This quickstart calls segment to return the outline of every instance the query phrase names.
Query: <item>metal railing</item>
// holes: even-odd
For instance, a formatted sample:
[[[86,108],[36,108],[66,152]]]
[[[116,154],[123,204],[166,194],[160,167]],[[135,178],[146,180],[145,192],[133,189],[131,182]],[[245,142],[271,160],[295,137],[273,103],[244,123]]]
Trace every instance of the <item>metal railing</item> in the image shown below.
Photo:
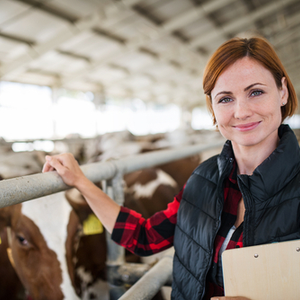
[[[105,190],[106,193],[120,205],[124,205],[124,196],[122,183],[123,175],[135,171],[163,164],[183,158],[198,154],[205,151],[222,146],[225,141],[221,140],[208,145],[197,145],[178,147],[176,149],[155,151],[143,154],[139,154],[134,156],[106,162],[99,162],[90,164],[82,165],[81,168],[86,177],[93,182],[97,182],[106,180],[107,184]],[[172,263],[172,255],[169,254],[148,271],[146,267],[142,273],[146,274],[133,286],[122,297],[123,291],[120,283],[116,284],[114,280],[116,272],[122,277],[122,272],[125,260],[124,249],[113,242],[108,234],[107,240],[108,248],[108,257],[107,261],[108,269],[108,280],[111,286],[111,290],[120,291],[115,293],[111,293],[111,299],[133,300],[136,299],[151,299],[171,277]],[[31,175],[0,181],[0,208],[20,203],[65,190],[71,188],[64,183],[56,171],[47,173]],[[128,276],[128,269],[125,275]],[[147,280],[147,284],[143,283]]]
[[[156,294],[166,283],[171,281],[172,273],[173,256],[174,252],[173,248],[170,248],[165,254],[159,261],[157,264],[156,264],[142,277],[122,296],[118,300],[149,300],[153,298]]]
[[[155,166],[187,157],[221,146],[224,142],[220,142],[208,145],[195,145],[183,147],[178,147],[177,149],[153,151],[148,153],[135,155],[134,157],[128,157],[113,161],[92,163],[80,166],[83,172],[87,178],[94,182],[98,182],[104,180],[111,179],[121,174],[126,174],[135,171]],[[54,193],[69,189],[70,187],[64,183],[58,174],[55,171],[46,173],[24,176],[0,181],[0,208],[20,203]]]

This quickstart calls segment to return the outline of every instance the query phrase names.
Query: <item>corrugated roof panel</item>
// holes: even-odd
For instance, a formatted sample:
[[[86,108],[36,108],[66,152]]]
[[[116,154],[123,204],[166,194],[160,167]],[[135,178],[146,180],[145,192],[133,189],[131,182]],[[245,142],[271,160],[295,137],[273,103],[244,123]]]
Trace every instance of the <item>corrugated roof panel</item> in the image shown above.
[[[68,26],[67,22],[60,19],[52,16],[42,11],[33,9],[27,11],[26,14],[23,14],[13,22],[10,22],[2,31],[3,33],[18,36],[35,41],[38,43],[44,42],[56,35],[59,31]]]
[[[214,22],[216,26],[221,26],[226,23],[231,21],[238,17],[239,18],[243,16],[246,16],[249,11],[248,7],[245,5],[244,1],[234,1],[222,7],[221,7],[212,13],[209,14],[210,19]]]
[[[54,73],[67,76],[79,70],[83,70],[86,67],[87,63],[86,61],[77,59],[70,56],[59,53],[55,51],[51,51],[41,57],[33,63],[31,64],[29,69],[33,69],[44,70],[45,72]]]
[[[17,18],[23,16],[21,15],[29,9],[29,7],[28,6],[23,4],[19,2],[8,0],[1,0],[0,3],[0,24],[1,30],[5,28],[6,25],[13,21]]]
[[[110,52],[114,52],[118,50],[121,52],[120,43],[106,37],[93,32],[89,32],[87,33],[83,33],[79,35],[67,42],[62,45],[59,49],[62,50],[71,52],[76,54],[85,56],[95,60],[95,59],[99,59],[102,57],[106,57]]]
[[[18,57],[23,54],[28,50],[29,46],[25,44],[21,43],[5,38],[2,38],[0,35],[0,62],[7,63],[11,62]]]
[[[153,51],[153,52],[162,53],[166,52],[175,47],[176,45],[175,41],[174,43],[174,38],[167,35],[164,35],[158,39],[153,39],[155,40],[149,41],[146,45],[146,47]]]
[[[74,37],[62,43],[59,47],[60,50],[69,51],[74,51],[74,49],[80,50],[80,48],[86,44],[89,44],[94,39],[95,35],[92,31],[83,31]]]
[[[147,68],[157,61],[156,60],[153,56],[145,54],[142,52],[137,51],[133,51],[119,57],[112,61],[116,64],[124,67],[132,71],[140,71],[144,70],[145,66]]]
[[[162,23],[176,16],[186,10],[190,9],[194,7],[193,3],[191,1],[173,0],[163,0],[161,1],[152,3],[149,6],[147,1],[143,1],[135,6],[140,7],[143,9],[145,15],[149,14],[148,15],[148,18],[151,19],[157,19],[157,23]]]
[[[124,19],[113,26],[113,32],[125,38],[125,40],[135,39],[141,34],[147,34],[152,32],[152,23],[146,19],[143,18],[138,15],[136,15],[133,17]]]
[[[122,69],[114,68],[107,66],[105,66],[100,69],[95,69],[97,70],[92,71],[88,74],[87,74],[86,78],[88,78],[97,82],[105,84],[110,84],[116,81],[123,79],[128,76],[128,72],[127,74],[126,71]]]
[[[106,0],[97,1],[89,0],[81,1],[83,0],[51,0],[50,5],[60,9],[63,12],[75,15],[79,18],[82,18],[94,12],[98,9],[99,10],[105,6],[106,5],[110,3],[110,1]]]
[[[128,1],[96,0],[53,0],[36,2],[40,5],[31,6],[29,1],[0,0],[0,73],[6,79],[33,82],[40,84],[61,82],[65,86],[77,88],[90,88],[97,91],[100,87],[114,93],[125,95],[154,95],[160,101],[173,98],[180,102],[179,98],[203,101],[204,97],[201,92],[203,68],[212,52],[231,36],[242,33],[256,32],[265,35],[274,45],[283,61],[291,71],[292,80],[296,83],[299,76],[300,6],[299,0],[276,1],[272,0],[251,0],[247,1],[233,0],[132,0]],[[87,15],[100,16],[100,19],[80,19]],[[148,80],[153,80],[157,84],[146,84]]]
[[[30,84],[35,84],[45,86],[52,86],[56,84],[58,79],[58,78],[54,76],[49,74],[50,75],[40,73],[32,72],[23,72],[25,73],[17,74],[15,77],[13,81]]]
[[[45,54],[41,56],[37,59],[30,63],[29,66],[30,69],[47,68],[48,64],[49,65],[55,64],[53,65],[59,64],[59,60],[64,60],[66,58],[62,56],[57,52],[53,50],[54,51],[50,51]]]
[[[105,61],[108,59],[111,60],[113,59],[113,55],[117,55],[117,54],[122,52],[122,48],[119,47],[121,46],[115,43],[111,43],[103,42],[99,40],[98,42],[92,45],[88,45],[85,50],[79,51],[78,52],[78,53],[82,53],[84,55],[88,55],[92,58],[90,59],[101,62],[102,60]]]
[[[202,34],[210,31],[214,29],[216,25],[215,24],[209,17],[202,17],[204,18],[199,18],[199,19],[183,27],[180,31],[189,39],[191,39],[198,36]]]

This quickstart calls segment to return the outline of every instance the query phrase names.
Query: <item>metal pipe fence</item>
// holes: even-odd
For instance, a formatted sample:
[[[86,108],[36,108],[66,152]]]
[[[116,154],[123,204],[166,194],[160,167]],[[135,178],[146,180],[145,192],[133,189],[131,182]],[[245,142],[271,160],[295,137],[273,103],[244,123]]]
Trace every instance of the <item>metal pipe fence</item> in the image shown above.
[[[157,264],[156,264],[129,289],[124,295],[119,298],[119,300],[148,300],[152,299],[161,288],[163,286],[169,281],[172,275],[173,249],[174,248],[170,248],[166,253],[159,261]]]
[[[80,167],[87,178],[94,182],[99,182],[102,180],[111,179],[120,173],[123,175],[135,171],[159,165],[159,164],[166,163],[197,154],[221,146],[224,141],[206,145],[195,145],[183,147],[178,147],[177,149],[153,151],[148,153],[135,155],[134,157],[128,157],[117,160],[105,162],[99,162],[83,165]],[[57,173],[54,171],[46,173],[24,176],[0,181],[0,208],[20,203],[54,193],[66,190],[70,188],[69,186],[65,184]]]
[[[160,150],[115,160],[82,165],[81,168],[86,177],[93,182],[98,182],[106,180],[107,193],[120,205],[124,205],[124,196],[122,188],[122,181],[123,175],[132,172],[166,163],[198,154],[205,151],[222,146],[225,141],[220,141],[207,145],[196,145],[180,147],[169,150]],[[133,286],[124,294],[125,291],[121,283],[116,284],[114,272],[121,270],[120,266],[124,265],[124,249],[111,241],[110,236],[107,237],[108,249],[108,258],[107,262],[108,274],[108,279],[110,286],[110,300],[120,299],[125,300],[129,299],[133,300],[138,299],[151,299],[160,289],[166,282],[170,282],[172,266],[172,256],[170,253],[162,259],[153,267]],[[0,181],[0,208],[12,205],[69,189],[70,187],[63,182],[56,171],[46,173],[31,175]],[[132,267],[132,273],[134,273],[134,267]]]

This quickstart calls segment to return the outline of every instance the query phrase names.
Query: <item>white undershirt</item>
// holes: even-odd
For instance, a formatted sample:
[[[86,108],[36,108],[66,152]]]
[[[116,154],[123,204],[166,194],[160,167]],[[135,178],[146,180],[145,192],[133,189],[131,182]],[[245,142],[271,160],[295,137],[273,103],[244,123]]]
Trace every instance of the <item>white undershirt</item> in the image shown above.
[[[219,251],[219,262],[221,257],[222,254],[226,249],[231,238],[233,234],[236,229],[237,228],[233,225],[230,229],[221,247]]]
[[[219,284],[219,285],[223,286],[222,263],[222,254],[226,249],[230,241],[232,236],[236,229],[237,228],[233,225],[228,232],[228,233],[219,251],[218,268],[217,277],[217,281]]]

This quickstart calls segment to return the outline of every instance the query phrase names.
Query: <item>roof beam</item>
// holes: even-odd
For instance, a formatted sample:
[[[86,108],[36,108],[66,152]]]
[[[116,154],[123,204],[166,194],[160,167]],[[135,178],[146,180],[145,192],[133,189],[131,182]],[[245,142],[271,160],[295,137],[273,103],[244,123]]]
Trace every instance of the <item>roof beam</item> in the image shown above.
[[[23,38],[15,35],[7,34],[0,32],[0,37],[19,43],[27,44],[29,46],[33,46],[35,45],[35,41]]]
[[[270,40],[271,42],[274,46],[276,48],[283,46],[289,41],[294,38],[294,36],[299,34],[300,17],[300,13],[298,13],[288,18],[286,22],[287,22],[287,27],[286,27],[282,30],[280,32],[276,32],[271,38]]]
[[[3,79],[9,78],[9,76],[13,74],[20,73],[26,69],[31,62],[47,52],[56,49],[59,45],[63,43],[84,31],[89,30],[95,27],[103,21],[107,17],[105,16],[121,12],[125,5],[134,5],[140,0],[123,0],[122,5],[118,6],[114,4],[108,6],[101,10],[97,11],[86,17],[73,22],[74,23],[69,23],[67,27],[62,30],[55,36],[49,40],[43,43],[37,44],[32,44],[30,49],[24,54],[14,61],[10,63],[2,65],[0,69],[0,78]],[[37,10],[42,8],[38,6],[34,6]]]
[[[236,0],[216,0],[214,1],[209,1],[203,4],[184,12],[173,18],[165,22],[161,25],[162,29],[168,33],[179,29],[201,18],[205,17],[209,14],[218,9]]]
[[[63,86],[72,81],[77,80],[84,77],[96,69],[107,64],[111,63],[111,61],[116,59],[122,56],[127,53],[137,50],[142,47],[143,47],[145,43],[139,39],[137,40],[131,41],[120,45],[122,50],[116,50],[107,55],[107,56],[95,61],[92,61],[86,69],[79,71],[71,76],[62,78],[61,82],[62,86]],[[160,55],[156,55],[155,60],[162,64],[175,65],[172,61],[169,56]],[[187,73],[190,75],[194,71],[184,66],[183,66],[182,71]],[[152,57],[154,55],[148,54]],[[145,66],[142,66],[142,70],[143,68]],[[146,53],[145,51],[142,52]],[[199,72],[200,75],[200,69]]]
[[[257,20],[265,16],[273,13],[291,4],[300,0],[286,0],[284,1],[280,1],[272,2],[250,13],[246,16],[242,16],[237,18],[233,21],[223,25],[221,28],[217,29],[213,32],[209,32],[196,38],[190,42],[190,46],[194,48],[198,47],[212,40],[229,33],[234,33],[238,30],[243,30],[246,26],[250,25]]]
[[[92,71],[97,68],[108,63],[112,60],[129,52],[145,47],[146,44],[153,40],[160,38],[169,34],[182,26],[189,24],[194,21],[224,6],[235,0],[214,0],[200,6],[199,8],[193,8],[168,21],[164,22],[162,25],[152,24],[156,31],[156,33],[148,36],[139,37],[136,39],[120,44],[120,50],[117,50],[111,53],[104,58],[92,62],[86,70],[77,73],[71,76],[62,79],[62,86],[72,81],[77,80],[85,76]],[[188,51],[190,53],[187,55],[195,55],[195,59],[196,58],[202,57],[203,62],[206,62],[207,57],[194,52],[189,49],[189,44],[177,41],[179,45]],[[158,59],[160,62],[169,64],[172,59],[168,56],[159,55]],[[131,10],[136,13],[133,9]],[[189,72],[191,70],[186,70]],[[142,17],[146,18],[145,16]]]
[[[120,4],[116,5],[116,4],[110,6],[104,11],[95,13],[83,20],[74,21],[74,25],[70,25],[68,29],[63,30],[52,39],[46,43],[37,45],[33,47],[26,53],[17,60],[9,64],[3,65],[0,69],[0,76],[4,79],[14,72],[22,72],[30,62],[39,57],[48,51],[55,49],[62,43],[73,37],[83,31],[91,29],[102,23],[104,20],[100,20],[100,16],[105,18],[106,13],[108,15],[121,12],[124,7],[128,8],[138,3],[140,0],[123,0]],[[204,11],[208,13],[225,5],[234,0],[215,0],[202,6],[198,9],[193,9],[163,24],[163,26],[156,26],[156,28],[159,32],[156,36],[152,36],[137,43],[133,41],[131,44],[124,47],[128,49],[127,51],[131,51],[145,45],[149,40],[156,39],[171,32],[180,26],[193,22],[197,18],[202,17]],[[35,4],[36,0],[18,0],[23,2]],[[98,66],[97,62],[94,62],[88,72]],[[45,6],[35,6],[35,8],[45,10]],[[197,10],[197,14],[192,19],[191,16]],[[111,57],[118,55],[118,52],[114,52]],[[78,77],[77,73],[74,78]],[[120,50],[124,52],[124,48]],[[104,59],[109,61],[109,58]],[[73,77],[68,80],[73,80]],[[141,41],[140,37],[138,41]],[[181,45],[185,45],[182,42]]]
[[[100,20],[100,16],[97,12],[89,18],[84,19],[74,23],[74,25],[71,24],[64,29],[58,34],[51,39],[43,43],[32,45],[30,49],[24,54],[17,59],[10,63],[2,65],[0,69],[0,78],[4,79],[10,76],[8,75],[19,73],[25,70],[28,64],[39,57],[45,53],[58,47],[62,43],[75,36],[81,32],[89,29],[95,26]]]
[[[25,4],[26,4],[36,9],[42,10],[43,11],[56,17],[63,18],[61,19],[67,20],[72,23],[77,21],[77,18],[61,11],[60,10],[50,6],[51,4],[51,2],[43,2],[35,0],[14,0]]]

